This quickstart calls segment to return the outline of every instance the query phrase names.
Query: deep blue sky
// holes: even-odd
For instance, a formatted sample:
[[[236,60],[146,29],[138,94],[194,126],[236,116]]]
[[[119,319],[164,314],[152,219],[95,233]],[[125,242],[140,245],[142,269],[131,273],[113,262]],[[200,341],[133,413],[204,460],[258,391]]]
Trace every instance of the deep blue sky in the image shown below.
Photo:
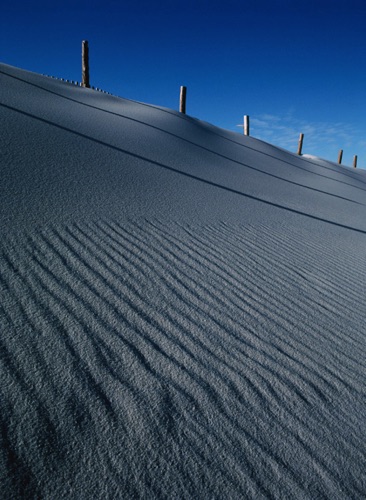
[[[2,0],[0,23],[0,61],[28,70],[74,80],[80,80],[81,40],[88,39],[90,48],[91,84],[124,97],[177,109],[180,85],[187,85],[187,114],[239,133],[243,115],[248,114],[251,119],[251,135],[296,152],[299,133],[305,133],[304,152],[336,161],[339,148],[344,148],[344,164],[352,165],[353,154],[357,154],[359,167],[366,167],[366,1],[362,0],[222,0],[158,0],[110,0],[16,1],[12,2]]]

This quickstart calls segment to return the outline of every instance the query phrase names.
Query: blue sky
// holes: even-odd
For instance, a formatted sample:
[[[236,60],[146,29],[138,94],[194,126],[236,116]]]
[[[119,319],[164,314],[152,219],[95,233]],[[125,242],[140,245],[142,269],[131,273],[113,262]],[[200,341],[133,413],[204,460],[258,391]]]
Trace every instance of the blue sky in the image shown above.
[[[241,0],[165,0],[153,1],[133,0],[19,1],[10,2],[2,0],[0,24],[0,61],[28,70],[74,80],[80,80],[81,40],[89,40],[91,84],[120,96],[167,107],[177,109],[180,85],[187,85],[187,114],[239,133],[244,113],[251,116],[251,135],[296,152],[299,133],[305,133],[303,152],[336,161],[339,149],[344,149],[343,164],[352,165],[353,155],[358,154],[358,167],[366,167],[366,2],[359,0]]]

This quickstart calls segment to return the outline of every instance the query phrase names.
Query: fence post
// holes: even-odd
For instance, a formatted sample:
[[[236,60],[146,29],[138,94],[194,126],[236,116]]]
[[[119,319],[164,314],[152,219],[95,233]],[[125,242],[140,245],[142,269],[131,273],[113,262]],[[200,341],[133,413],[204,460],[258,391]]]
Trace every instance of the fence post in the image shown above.
[[[353,163],[353,167],[356,168],[357,168],[357,155],[355,155],[354,158]]]
[[[249,117],[248,115],[244,115],[244,135],[249,136],[250,134],[250,130]]]
[[[90,88],[89,73],[89,54],[88,41],[84,40],[83,42],[82,40],[82,81],[81,86],[86,88]]]
[[[303,133],[300,133],[299,139],[298,146],[297,154],[300,155],[302,154],[302,150],[304,135]]]
[[[185,86],[181,86],[180,89],[180,100],[179,111],[184,114],[186,113],[186,93],[187,89]]]
[[[338,159],[338,164],[341,164],[343,155],[343,150],[341,149],[339,150]]]

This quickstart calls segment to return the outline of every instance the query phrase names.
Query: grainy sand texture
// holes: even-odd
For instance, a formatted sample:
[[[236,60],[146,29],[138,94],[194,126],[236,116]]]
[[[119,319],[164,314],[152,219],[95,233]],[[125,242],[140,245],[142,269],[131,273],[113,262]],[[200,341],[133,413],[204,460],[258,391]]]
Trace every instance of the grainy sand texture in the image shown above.
[[[366,173],[311,157],[301,157],[261,141],[224,130],[171,110],[111,96],[0,64],[0,393],[1,415],[0,498],[7,499],[360,499],[366,497]]]

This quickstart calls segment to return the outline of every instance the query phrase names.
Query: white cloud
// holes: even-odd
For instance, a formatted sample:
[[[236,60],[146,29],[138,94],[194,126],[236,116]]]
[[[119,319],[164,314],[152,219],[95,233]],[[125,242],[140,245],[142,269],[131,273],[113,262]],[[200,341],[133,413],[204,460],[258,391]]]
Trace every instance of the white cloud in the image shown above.
[[[304,141],[303,152],[316,155],[331,160],[336,161],[337,154],[340,149],[348,150],[349,155],[357,154],[357,150],[360,152],[366,148],[366,142],[361,133],[354,127],[346,123],[310,122],[296,118],[294,110],[290,110],[282,116],[276,116],[267,114],[263,114],[256,117],[251,117],[251,134],[252,136],[291,151],[296,152],[300,133],[304,133]]]

